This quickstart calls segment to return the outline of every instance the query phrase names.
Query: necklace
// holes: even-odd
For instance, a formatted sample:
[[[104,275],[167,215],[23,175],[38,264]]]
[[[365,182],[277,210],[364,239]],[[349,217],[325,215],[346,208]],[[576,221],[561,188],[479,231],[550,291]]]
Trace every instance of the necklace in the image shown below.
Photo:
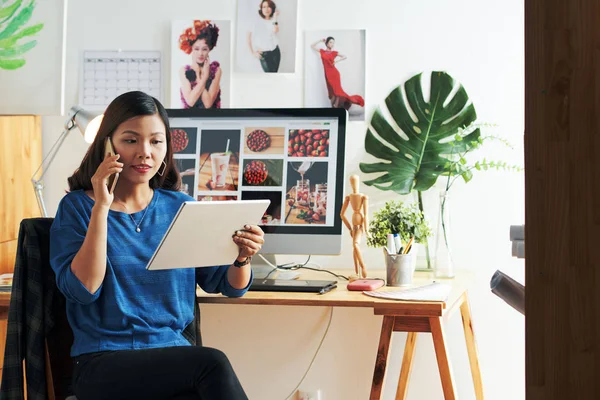
[[[136,222],[132,215],[129,211],[127,207],[124,202],[117,197],[115,196],[119,202],[125,209],[127,213],[136,227],[135,231],[139,233],[140,232],[141,232],[140,226],[149,208],[150,202],[152,200],[149,200],[147,205],[141,218],[137,224]]]

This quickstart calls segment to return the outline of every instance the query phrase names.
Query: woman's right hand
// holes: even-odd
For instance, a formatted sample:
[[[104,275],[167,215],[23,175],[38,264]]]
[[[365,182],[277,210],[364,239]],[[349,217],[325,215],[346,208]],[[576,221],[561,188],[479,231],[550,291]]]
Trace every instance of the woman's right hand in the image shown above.
[[[202,74],[203,78],[207,79],[209,75],[210,71],[210,66],[211,62],[209,58],[210,57],[206,57],[202,67]]]
[[[114,197],[114,193],[109,193],[108,186],[108,178],[113,174],[122,172],[124,164],[117,161],[120,157],[118,154],[113,156],[107,155],[94,174],[91,179],[94,195],[96,205],[101,206],[108,207],[112,204]]]
[[[259,58],[259,60],[263,58],[262,53],[264,53],[260,50],[256,50],[256,52],[255,50],[253,54],[258,60]]]

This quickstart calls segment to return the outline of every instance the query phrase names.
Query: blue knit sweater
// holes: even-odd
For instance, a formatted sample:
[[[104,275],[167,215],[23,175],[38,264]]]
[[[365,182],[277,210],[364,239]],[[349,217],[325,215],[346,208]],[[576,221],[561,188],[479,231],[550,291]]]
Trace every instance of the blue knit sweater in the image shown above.
[[[70,192],[61,201],[51,230],[50,241],[50,256],[58,287],[67,299],[67,316],[74,334],[74,341],[71,351],[72,356],[98,351],[149,348],[190,345],[182,335],[184,328],[193,320],[196,282],[206,292],[222,294],[233,297],[242,296],[248,288],[239,290],[232,287],[227,280],[228,265],[211,267],[148,271],[145,267],[182,203],[193,199],[183,193],[157,189],[140,225],[141,232],[135,232],[136,226],[129,215],[110,209],[108,218],[107,262],[105,279],[96,293],[90,293],[73,273],[70,264],[83,243],[90,220],[92,208],[94,201],[81,190]],[[131,215],[137,224],[144,214],[143,210]]]

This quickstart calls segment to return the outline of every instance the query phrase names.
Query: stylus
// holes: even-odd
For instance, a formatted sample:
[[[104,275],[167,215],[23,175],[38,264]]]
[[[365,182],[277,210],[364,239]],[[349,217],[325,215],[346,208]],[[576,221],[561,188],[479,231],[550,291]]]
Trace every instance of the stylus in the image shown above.
[[[337,287],[336,285],[331,285],[333,286],[329,286],[324,288],[319,291],[319,294],[323,294],[328,292]]]

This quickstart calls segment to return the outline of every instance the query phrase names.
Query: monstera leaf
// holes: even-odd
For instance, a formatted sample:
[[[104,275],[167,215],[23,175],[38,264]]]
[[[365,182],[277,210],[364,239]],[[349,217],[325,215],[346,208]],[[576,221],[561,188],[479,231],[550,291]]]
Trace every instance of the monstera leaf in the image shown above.
[[[0,69],[14,70],[22,67],[27,62],[21,56],[36,46],[37,40],[32,40],[22,44],[18,42],[22,39],[36,34],[43,28],[44,24],[38,24],[23,28],[29,21],[35,8],[35,0],[31,0],[24,6],[22,0],[16,0],[6,6],[6,1],[0,1]]]
[[[458,130],[469,125],[476,119],[476,112],[462,85],[458,84],[458,90],[454,93],[455,80],[445,72],[432,72],[429,101],[425,101],[421,84],[421,74],[415,75],[404,83],[407,102],[405,102],[400,86],[394,89],[385,100],[387,108],[397,127],[393,127],[385,118],[379,108],[375,111],[365,138],[365,148],[367,152],[383,161],[376,163],[360,163],[360,170],[365,173],[380,173],[379,177],[363,182],[383,190],[391,190],[400,194],[407,194],[414,190],[421,192],[433,186],[440,175],[464,174],[459,163],[453,162],[458,154],[465,151],[480,139],[480,130],[476,129],[463,137],[457,137]],[[416,119],[415,121],[409,111],[409,106]],[[397,130],[398,126],[406,137]]]

